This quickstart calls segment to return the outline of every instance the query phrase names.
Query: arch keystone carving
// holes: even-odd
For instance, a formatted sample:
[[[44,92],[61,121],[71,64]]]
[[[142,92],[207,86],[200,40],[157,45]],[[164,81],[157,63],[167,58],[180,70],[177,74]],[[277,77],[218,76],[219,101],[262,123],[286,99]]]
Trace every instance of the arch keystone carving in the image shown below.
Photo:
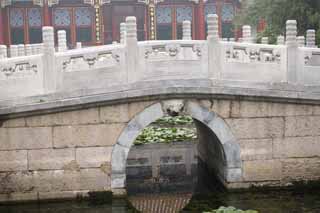
[[[163,101],[162,104],[162,109],[165,114],[171,116],[177,116],[183,114],[183,113],[185,106],[185,102],[182,100],[170,100],[166,101]]]

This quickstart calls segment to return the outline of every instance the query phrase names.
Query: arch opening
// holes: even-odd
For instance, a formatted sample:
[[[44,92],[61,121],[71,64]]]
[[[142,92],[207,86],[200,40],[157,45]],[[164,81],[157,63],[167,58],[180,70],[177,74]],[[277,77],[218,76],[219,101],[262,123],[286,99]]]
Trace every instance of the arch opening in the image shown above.
[[[144,110],[136,115],[128,124],[119,137],[117,143],[114,147],[112,155],[112,162],[111,187],[114,192],[120,189],[125,190],[126,186],[126,169],[128,154],[135,140],[143,129],[155,121],[164,116],[187,115],[191,116],[194,120],[198,135],[199,142],[197,146],[199,163],[198,162],[199,174],[197,183],[202,183],[197,185],[196,190],[201,191],[205,189],[211,188],[216,186],[216,181],[220,181],[227,188],[229,183],[241,181],[242,173],[240,155],[240,148],[226,123],[215,113],[203,107],[196,101],[174,100],[169,100],[154,104],[148,107]],[[208,173],[210,178],[206,178]]]

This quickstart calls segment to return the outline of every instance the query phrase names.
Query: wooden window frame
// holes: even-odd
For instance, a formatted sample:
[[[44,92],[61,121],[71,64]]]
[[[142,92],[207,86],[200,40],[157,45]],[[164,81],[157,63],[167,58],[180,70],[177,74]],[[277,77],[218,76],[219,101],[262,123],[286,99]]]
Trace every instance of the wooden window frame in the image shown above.
[[[148,18],[147,20],[148,14],[147,5],[146,5],[142,3],[130,3],[130,4],[126,2],[118,3],[112,2],[114,3],[104,5],[102,11],[102,16],[104,16],[106,12],[107,11],[111,13],[112,14],[105,16],[107,17],[103,17],[104,22],[109,22],[105,20],[109,20],[111,16],[111,26],[107,26],[103,25],[104,29],[104,40],[105,38],[105,34],[110,34],[111,32],[112,41],[118,41],[119,43],[120,35],[120,24],[118,27],[118,24],[114,18],[114,17],[119,16],[126,16],[129,14],[125,13],[116,13],[115,15],[115,10],[114,8],[118,6],[129,6],[133,7],[134,14],[133,14],[135,17],[138,12],[140,6],[144,11],[144,18],[143,29],[139,29],[137,25],[137,33],[141,33],[141,31],[144,35],[144,39],[142,40],[146,40],[148,37],[148,33],[147,28]],[[111,29],[108,28],[112,27],[111,28]]]
[[[51,16],[52,20],[52,24],[55,30],[62,30],[69,29],[70,31],[70,44],[74,47],[76,46],[77,40],[77,29],[80,28],[88,28],[88,26],[85,27],[76,25],[75,10],[79,8],[89,8],[92,12],[93,16],[92,17],[91,32],[91,36],[92,40],[89,42],[84,42],[81,44],[85,45],[89,45],[87,46],[93,45],[96,43],[96,39],[95,34],[96,34],[95,21],[95,16],[94,9],[92,6],[84,4],[78,4],[74,5],[57,5],[52,8],[52,14]],[[67,9],[70,13],[71,18],[70,22],[71,21],[69,26],[63,26],[55,25],[54,21],[54,17],[55,11],[60,9]]]
[[[10,5],[6,11],[7,20],[6,18],[7,23],[6,24],[8,27],[8,41],[9,45],[12,45],[11,30],[12,29],[23,29],[24,33],[24,44],[30,44],[30,40],[29,29],[42,29],[43,23],[43,11],[41,7],[33,5],[12,5],[11,7]],[[28,13],[30,9],[32,9],[35,8],[40,9],[41,13],[41,26],[39,27],[31,27],[29,26]],[[10,14],[12,9],[18,9],[22,10],[23,14],[24,21],[23,22],[23,27],[12,27],[10,21]]]
[[[171,8],[171,14],[172,19],[171,23],[172,31],[172,40],[177,40],[177,27],[179,24],[177,21],[177,8],[179,7],[188,6],[186,7],[191,7],[192,11],[192,20],[191,24],[192,32],[192,39],[195,39],[196,37],[195,26],[196,21],[195,12],[197,5],[191,2],[185,3],[180,3],[182,2],[176,3],[169,3],[165,2],[163,3],[159,3],[156,7],[157,10],[157,7],[167,7]],[[168,23],[164,24],[159,24],[156,20],[156,25],[168,25]]]

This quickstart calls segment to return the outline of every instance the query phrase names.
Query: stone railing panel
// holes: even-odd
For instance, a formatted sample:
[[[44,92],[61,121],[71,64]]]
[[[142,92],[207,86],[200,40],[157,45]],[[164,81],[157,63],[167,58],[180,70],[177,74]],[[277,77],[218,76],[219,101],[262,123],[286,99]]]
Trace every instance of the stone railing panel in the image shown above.
[[[246,43],[224,42],[220,42],[221,49],[220,53],[221,57],[221,78],[227,80],[232,80],[247,81],[271,83],[276,82],[286,82],[286,70],[287,64],[286,51],[286,47],[282,45],[270,45],[252,44]]]
[[[22,97],[41,94],[43,93],[43,61],[41,56],[24,56],[22,57],[8,58],[0,60],[0,95],[1,99],[5,99]]]
[[[86,88],[102,88],[126,82],[125,61],[125,50],[123,45],[107,45],[105,46],[84,48],[56,53],[56,70],[58,74],[58,90],[76,90]]]
[[[184,78],[208,78],[208,62],[207,58],[208,56],[207,52],[208,50],[207,45],[205,41],[190,41],[183,40],[179,41],[157,41],[139,42],[139,55],[140,61],[139,68],[142,72],[140,77],[142,80],[146,80]]]
[[[320,49],[318,48],[312,48],[300,47],[298,51],[298,69],[301,74],[300,73],[302,82],[300,83],[307,85],[319,85],[320,79]]]

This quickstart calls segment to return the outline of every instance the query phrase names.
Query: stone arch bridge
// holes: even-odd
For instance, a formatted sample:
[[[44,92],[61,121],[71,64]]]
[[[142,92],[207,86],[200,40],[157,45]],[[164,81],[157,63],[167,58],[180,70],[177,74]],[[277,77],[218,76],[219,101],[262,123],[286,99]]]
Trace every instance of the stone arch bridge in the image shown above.
[[[287,21],[286,41],[280,36],[277,45],[253,44],[249,26],[244,27],[242,42],[224,41],[218,38],[217,16],[211,14],[208,18],[208,39],[204,41],[190,41],[190,22],[184,22],[184,39],[179,41],[155,41],[137,42],[135,17],[128,17],[126,24],[122,24],[122,39],[120,44],[67,50],[64,32],[58,32],[58,44],[55,50],[53,29],[47,26],[43,30],[44,44],[0,47],[0,201],[35,200],[62,198],[73,198],[80,195],[86,196],[89,191],[113,190],[116,194],[125,191],[125,172],[126,158],[134,139],[144,127],[163,115],[180,114],[190,115],[195,119],[200,136],[199,151],[202,158],[228,188],[246,188],[253,185],[284,186],[298,180],[316,180],[320,178],[320,74],[320,50],[315,46],[313,29],[308,31],[306,42],[296,35],[296,21]]]

